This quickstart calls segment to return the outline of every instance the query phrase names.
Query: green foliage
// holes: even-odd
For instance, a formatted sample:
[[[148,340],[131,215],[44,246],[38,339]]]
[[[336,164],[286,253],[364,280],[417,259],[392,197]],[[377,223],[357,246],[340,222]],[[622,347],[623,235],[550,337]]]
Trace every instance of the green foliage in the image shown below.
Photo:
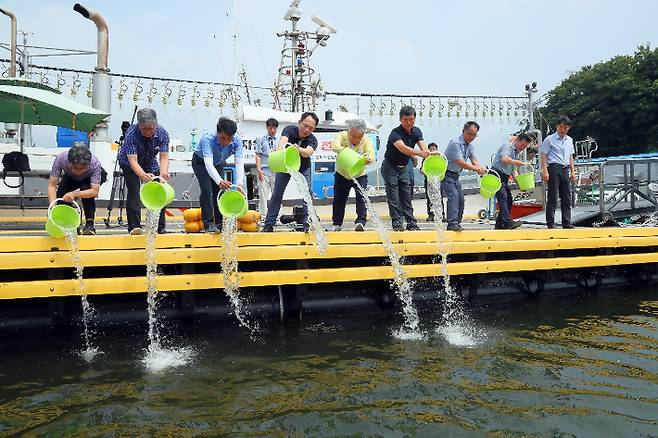
[[[575,121],[569,134],[576,140],[583,139],[587,136],[594,138],[599,145],[598,156],[605,156],[658,151],[658,49],[652,49],[648,46],[640,46],[633,56],[617,56],[608,61],[591,66],[587,66],[572,74],[549,93],[547,104],[540,110],[552,125],[560,114],[569,115]]]

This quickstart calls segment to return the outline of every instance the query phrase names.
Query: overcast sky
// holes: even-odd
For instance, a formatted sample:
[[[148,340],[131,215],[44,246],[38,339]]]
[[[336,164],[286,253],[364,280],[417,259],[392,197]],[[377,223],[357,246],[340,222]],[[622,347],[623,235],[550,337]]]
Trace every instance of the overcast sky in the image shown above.
[[[654,48],[658,40],[658,2],[653,0],[610,1],[580,0],[527,0],[396,1],[302,0],[301,28],[313,30],[317,27],[309,20],[312,14],[319,15],[338,29],[325,48],[317,51],[313,58],[316,70],[320,72],[326,90],[395,93],[522,95],[524,83],[536,81],[542,94],[560,83],[572,70],[622,54],[631,54],[639,44],[650,43]],[[233,79],[233,32],[237,28],[238,64],[245,67],[252,85],[272,85],[278,67],[281,42],[274,34],[289,27],[282,19],[290,0],[237,0],[237,20],[233,19],[233,1],[111,1],[92,0],[82,3],[101,12],[108,21],[110,29],[110,67],[112,72],[229,82]],[[57,0],[4,0],[1,5],[17,14],[19,29],[30,30],[30,44],[95,50],[95,27],[72,10],[73,2]],[[179,109],[173,105],[159,108],[161,122],[174,136],[188,141],[191,127],[211,130],[219,114],[217,108]],[[485,155],[489,155],[516,125],[484,120],[478,146]],[[458,135],[463,120],[422,122],[426,139],[444,146],[450,138]],[[93,69],[95,57],[34,59],[34,63]],[[130,117],[133,101],[128,96],[120,109],[116,98],[113,104],[113,132],[117,131],[120,121]],[[8,41],[9,19],[0,20],[0,40]],[[386,138],[395,121],[388,118],[382,122],[381,136]],[[39,146],[52,141],[50,135],[38,134]],[[363,116],[367,118],[368,102],[362,101]],[[329,100],[321,108],[322,112],[333,103]],[[113,97],[119,86],[115,78]],[[139,105],[146,105],[141,95]]]

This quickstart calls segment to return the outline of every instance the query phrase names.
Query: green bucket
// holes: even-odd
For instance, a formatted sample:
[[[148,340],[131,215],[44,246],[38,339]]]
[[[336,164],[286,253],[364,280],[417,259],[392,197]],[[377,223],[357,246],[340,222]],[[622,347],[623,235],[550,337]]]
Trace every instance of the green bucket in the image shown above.
[[[301,158],[298,150],[294,147],[287,147],[287,148],[269,153],[268,163],[269,167],[272,172],[288,173],[289,169],[295,171],[299,170],[301,163]]]
[[[46,231],[51,237],[56,238],[63,238],[65,235],[64,231],[56,225],[54,223],[51,219],[47,219],[45,227]]]
[[[61,197],[52,202],[48,209],[48,220],[52,222],[52,226],[60,229],[64,233],[68,231],[71,232],[77,229],[80,224],[80,217],[81,213],[80,208],[75,201],[70,202],[76,207],[74,208],[66,204],[57,204],[58,201],[64,201]]]
[[[429,178],[434,179],[443,180],[444,177],[447,170],[448,163],[446,158],[440,154],[431,155],[424,160],[422,165],[423,173]]]
[[[148,210],[159,211],[165,207],[173,201],[175,197],[175,192],[172,186],[156,177],[152,180],[142,185],[140,189],[140,198],[143,204]]]
[[[535,186],[535,178],[534,171],[531,172],[520,174],[516,176],[516,181],[520,190],[532,190]]]
[[[348,179],[351,179],[361,174],[365,168],[367,157],[350,148],[344,148],[338,155],[336,161],[339,174]]]
[[[248,210],[248,204],[243,194],[234,190],[227,190],[220,194],[217,199],[219,211],[223,216],[228,217],[240,218],[246,214]]]
[[[489,171],[494,173],[488,173],[484,175],[480,178],[480,193],[485,199],[489,199],[493,197],[498,191],[501,187],[501,182],[500,178],[496,172],[492,170]]]

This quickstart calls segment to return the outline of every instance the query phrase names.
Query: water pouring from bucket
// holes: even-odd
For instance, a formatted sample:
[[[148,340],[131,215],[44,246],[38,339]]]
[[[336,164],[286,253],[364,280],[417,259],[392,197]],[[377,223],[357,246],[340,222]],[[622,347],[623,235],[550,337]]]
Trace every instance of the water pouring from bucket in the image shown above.
[[[45,226],[46,230],[51,237],[58,238],[62,238],[68,233],[75,233],[80,223],[81,211],[79,206],[74,200],[67,204],[57,204],[64,199],[58,198],[50,204],[47,215],[48,219]],[[74,204],[75,208],[70,205],[68,204]]]
[[[289,146],[284,149],[280,149],[270,153],[268,160],[269,167],[272,172],[287,173],[291,171],[298,171],[301,165],[301,158],[298,149],[292,146]]]
[[[248,203],[244,195],[240,191],[234,190],[227,190],[219,193],[217,200],[219,210],[222,216],[230,218],[239,219],[247,213],[248,209]]]
[[[175,192],[173,187],[159,177],[155,177],[150,181],[142,185],[140,189],[140,198],[142,203],[148,210],[159,211],[171,203],[175,197]]]
[[[438,180],[439,182],[443,180],[445,176],[448,166],[448,162],[445,156],[441,154],[434,154],[424,159],[422,167],[423,173],[430,179]]]
[[[352,179],[358,176],[364,171],[367,161],[367,156],[362,155],[350,148],[346,147],[338,153],[336,161],[337,163],[338,172],[347,179]]]

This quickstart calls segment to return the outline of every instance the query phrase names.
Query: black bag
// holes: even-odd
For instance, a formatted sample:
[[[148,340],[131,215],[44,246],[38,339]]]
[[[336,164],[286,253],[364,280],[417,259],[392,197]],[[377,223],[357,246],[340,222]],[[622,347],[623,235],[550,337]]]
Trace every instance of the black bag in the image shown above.
[[[6,186],[12,188],[17,188],[23,185],[24,181],[23,171],[30,171],[29,158],[27,154],[17,151],[13,151],[4,155],[2,159],[3,169],[3,173],[2,177]],[[20,182],[17,186],[8,185],[6,181],[6,173],[9,171],[15,171],[19,172]]]

